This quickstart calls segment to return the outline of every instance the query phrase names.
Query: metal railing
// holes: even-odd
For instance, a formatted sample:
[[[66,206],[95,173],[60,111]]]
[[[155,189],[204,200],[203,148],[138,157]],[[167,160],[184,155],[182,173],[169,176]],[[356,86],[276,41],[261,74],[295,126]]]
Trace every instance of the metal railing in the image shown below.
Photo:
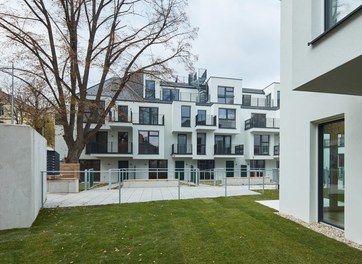
[[[89,147],[88,145],[88,149],[87,153],[92,154],[132,154],[133,152],[133,144],[130,142],[124,142],[126,143],[120,142],[107,142],[107,144],[97,143],[99,142],[93,142],[95,143],[91,143]]]
[[[235,120],[219,119],[219,128],[235,129],[236,127],[236,122]]]
[[[249,118],[251,119],[245,120],[245,130],[247,130],[253,128],[280,128],[280,119],[278,118],[267,118],[263,120],[258,119],[254,118]]]
[[[197,115],[196,115],[195,120],[195,126],[216,126],[216,116],[212,115],[201,116]]]
[[[132,111],[127,115],[123,114],[118,114],[117,116],[115,112],[112,112],[112,115],[108,116],[108,122],[125,123],[132,123],[133,118],[133,114]]]
[[[192,144],[172,144],[172,155],[181,155],[192,155]]]
[[[163,126],[165,122],[164,117],[164,115],[160,114],[158,115],[150,116],[150,118],[142,118],[139,113],[134,113],[132,118],[132,123],[138,125],[158,125]]]
[[[279,155],[280,151],[279,153],[280,147],[279,145],[275,145],[274,148],[274,156],[279,156]]]
[[[214,154],[217,155],[243,155],[244,153],[244,145],[237,145],[225,146],[217,144],[214,144]]]

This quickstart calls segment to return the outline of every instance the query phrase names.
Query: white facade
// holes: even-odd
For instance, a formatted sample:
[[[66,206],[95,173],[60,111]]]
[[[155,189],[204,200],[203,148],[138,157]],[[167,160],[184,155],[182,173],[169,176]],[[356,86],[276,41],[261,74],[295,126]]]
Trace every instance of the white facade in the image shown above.
[[[147,171],[151,166],[151,162],[167,161],[168,178],[175,178],[175,167],[185,169],[198,168],[207,170],[217,168],[224,168],[235,169],[235,176],[240,176],[240,169],[249,169],[253,166],[249,160],[260,160],[259,166],[264,161],[264,169],[268,170],[278,167],[279,154],[274,154],[274,150],[279,144],[279,115],[278,98],[279,84],[275,82],[264,90],[250,89],[243,89],[241,79],[211,77],[206,81],[205,77],[201,85],[178,83],[172,83],[150,78],[145,74],[143,82],[142,100],[135,101],[119,100],[113,109],[111,115],[102,127],[103,141],[97,139],[93,144],[94,148],[90,147],[84,150],[80,158],[81,162],[91,164],[91,160],[99,162],[99,170],[103,171],[120,168],[144,169],[144,173],[137,173],[137,179],[147,179],[152,178]],[[67,149],[62,137],[61,127],[57,127],[55,148],[62,160],[67,154]],[[268,141],[263,153],[254,153],[254,135],[265,135]],[[250,125],[253,113],[264,114],[265,119],[260,122]],[[149,81],[154,82],[154,92],[147,91]],[[107,181],[107,173],[102,173],[100,181]],[[270,94],[271,99],[268,104],[265,97]],[[142,141],[146,134],[148,138],[142,146]],[[145,108],[153,113],[149,115],[144,112]],[[250,124],[246,130],[245,123],[248,119]],[[103,97],[106,105],[109,98]],[[152,138],[152,134],[158,135]]]
[[[282,105],[281,110],[282,121],[281,126],[281,151],[282,155],[280,177],[280,211],[292,215],[309,223],[322,221],[344,228],[346,238],[362,244],[362,229],[360,225],[362,216],[362,208],[360,204],[362,200],[362,179],[360,172],[362,141],[360,137],[362,129],[362,118],[360,113],[362,98],[357,96],[341,95],[336,94],[361,94],[361,80],[360,67],[355,67],[360,63],[362,52],[360,48],[362,41],[362,37],[359,33],[362,25],[362,14],[359,6],[328,30],[324,30],[325,9],[323,4],[329,1],[282,1],[281,74]],[[344,124],[344,132],[338,132],[344,143],[330,141],[325,143],[327,133],[322,132],[325,127],[332,124]],[[339,172],[338,182],[333,185],[333,172],[326,178],[326,163],[336,163],[343,172]],[[328,214],[340,214],[337,220],[325,220]],[[332,195],[339,195],[333,212],[332,207],[333,200]],[[338,153],[338,157],[332,157],[332,151]],[[348,1],[342,1],[342,5]],[[326,195],[326,190],[330,192]]]
[[[30,227],[37,216],[39,211],[46,199],[46,177],[42,178],[41,171],[46,171],[46,151],[47,147],[46,140],[32,128],[28,126],[12,125],[0,125],[0,215],[0,230],[6,229]]]

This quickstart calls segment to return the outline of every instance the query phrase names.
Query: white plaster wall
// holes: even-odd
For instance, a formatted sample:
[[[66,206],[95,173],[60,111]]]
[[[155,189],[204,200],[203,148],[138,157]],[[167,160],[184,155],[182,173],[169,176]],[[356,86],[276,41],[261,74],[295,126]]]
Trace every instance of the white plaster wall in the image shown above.
[[[218,101],[218,94],[217,96],[218,86],[234,87],[234,104],[242,104],[242,79],[227,78],[217,77],[210,77],[207,82],[209,87],[209,90],[210,102],[215,103],[219,102]]]
[[[22,228],[31,226],[46,198],[46,177],[41,178],[41,171],[46,171],[46,151],[47,147],[46,140],[34,130],[28,126],[6,125],[0,125],[0,225],[0,229]]]
[[[311,93],[292,91],[293,87],[302,80],[310,79],[313,74],[319,74],[335,64],[342,63],[343,59],[355,53],[353,49],[357,38],[360,44],[362,39],[358,37],[349,40],[352,49],[345,49],[345,44],[343,52],[334,45],[342,43],[339,34],[344,36],[349,33],[337,33],[336,40],[322,45],[325,49],[334,54],[335,58],[326,59],[323,55],[328,51],[321,51],[319,56],[307,54],[305,45],[306,37],[310,32],[311,23],[310,8],[310,1],[282,1],[281,72],[281,85],[282,95],[280,145],[281,149],[280,172],[280,212],[293,215],[307,222],[318,222],[317,175],[317,124],[340,117],[344,116],[345,122],[345,236],[358,243],[362,243],[362,229],[359,222],[362,217],[362,208],[359,203],[362,199],[362,179],[360,172],[362,140],[360,140],[362,128],[362,117],[360,113],[362,98],[357,96],[351,96]],[[357,20],[356,25],[361,25]],[[348,79],[345,84],[348,86]]]
[[[293,78],[292,83],[293,87],[297,87],[317,77],[322,75],[339,66],[361,55],[362,55],[361,45],[362,41],[362,34],[359,33],[362,26],[362,13],[360,12],[354,16],[353,21],[340,25],[338,29],[329,33],[325,40],[319,42],[318,45],[312,45],[308,46],[308,43],[321,33],[323,29],[323,8],[320,0],[316,1],[302,1],[295,0],[283,2],[292,2],[292,4],[286,3],[282,3],[284,6],[289,5],[290,11],[294,15],[289,19],[289,23],[293,23],[297,28],[294,29],[293,40],[293,52],[292,50],[293,61],[291,65]],[[282,24],[283,27],[287,26]]]

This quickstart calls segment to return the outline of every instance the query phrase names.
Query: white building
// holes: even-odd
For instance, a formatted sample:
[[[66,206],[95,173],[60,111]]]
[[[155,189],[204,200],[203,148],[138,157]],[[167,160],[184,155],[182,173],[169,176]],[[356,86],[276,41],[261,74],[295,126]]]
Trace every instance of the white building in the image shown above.
[[[167,82],[145,75],[137,82],[130,83],[122,92],[116,105],[112,110],[108,118],[92,143],[87,146],[80,157],[81,169],[92,168],[105,172],[100,175],[101,182],[108,180],[106,170],[121,168],[144,169],[144,173],[127,176],[130,178],[134,177],[138,179],[175,178],[175,170],[198,168],[204,173],[200,177],[214,177],[208,172],[216,168],[226,169],[230,172],[226,176],[247,176],[246,169],[270,170],[278,167],[279,153],[279,83],[274,83],[264,89],[251,89],[243,88],[241,79],[213,77],[206,79],[206,70],[199,77],[189,76],[189,83]],[[56,149],[60,154],[61,158],[67,156],[67,148],[61,136],[61,128],[57,127]],[[117,79],[109,79],[108,84],[108,92],[104,93],[103,99],[107,105],[112,88]],[[88,89],[88,96],[90,100],[99,87],[95,86]],[[168,173],[154,173],[155,168],[167,169]],[[255,172],[251,172],[252,176],[262,176]],[[188,175],[181,174],[181,180]]]
[[[362,98],[354,95],[362,95],[362,76],[360,72],[362,68],[362,33],[362,0],[317,0],[309,1],[291,0],[282,2],[281,71],[281,80],[283,103],[281,111],[282,120],[281,129],[281,176],[280,208],[281,212],[290,214],[307,222],[324,222],[344,229],[346,238],[362,244],[362,230],[361,226],[362,212],[361,141],[362,121],[361,109]]]

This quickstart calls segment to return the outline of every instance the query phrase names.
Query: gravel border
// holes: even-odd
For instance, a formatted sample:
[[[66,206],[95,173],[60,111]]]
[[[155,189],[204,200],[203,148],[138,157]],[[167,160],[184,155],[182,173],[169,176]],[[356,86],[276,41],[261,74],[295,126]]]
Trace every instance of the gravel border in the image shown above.
[[[297,223],[314,231],[322,234],[328,237],[344,243],[354,248],[358,249],[362,251],[362,245],[356,243],[349,240],[345,238],[344,233],[342,230],[332,226],[326,224],[320,223],[313,223],[309,224],[305,222],[290,215],[279,213],[281,212],[276,212],[276,214],[282,217]]]

